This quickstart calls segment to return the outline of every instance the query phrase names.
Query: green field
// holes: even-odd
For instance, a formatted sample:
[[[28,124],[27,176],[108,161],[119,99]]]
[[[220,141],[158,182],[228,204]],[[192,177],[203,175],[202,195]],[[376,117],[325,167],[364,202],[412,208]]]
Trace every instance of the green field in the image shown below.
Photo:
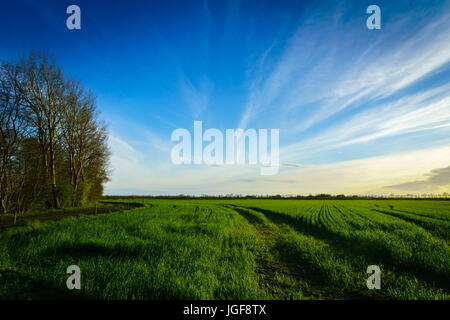
[[[44,299],[48,298],[129,299],[450,299],[450,202],[423,200],[144,200],[147,207],[95,216],[70,217],[42,223],[32,222],[0,231],[0,299]],[[73,263],[81,268],[81,290],[68,290],[66,268]],[[367,276],[366,270],[369,265],[379,265],[381,272],[381,290],[369,290],[366,285]]]

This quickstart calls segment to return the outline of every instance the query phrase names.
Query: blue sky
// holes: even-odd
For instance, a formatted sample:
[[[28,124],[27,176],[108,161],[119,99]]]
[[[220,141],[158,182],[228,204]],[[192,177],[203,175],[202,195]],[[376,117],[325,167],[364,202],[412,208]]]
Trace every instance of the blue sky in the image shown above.
[[[17,1],[0,3],[0,54],[2,59],[16,59],[34,49],[44,50],[55,55],[66,74],[77,78],[96,93],[99,109],[109,128],[111,151],[111,180],[106,186],[106,194],[210,194],[245,193],[271,194],[348,193],[364,194],[450,192],[450,1],[248,1],[149,1]],[[260,176],[259,169],[251,166],[226,167],[199,165],[173,165],[170,159],[171,134],[177,127],[192,130],[194,120],[202,120],[204,128],[231,129],[235,128],[280,129],[280,159],[282,166],[278,175],[268,177]],[[366,26],[366,7],[376,3],[381,9],[381,30],[369,30]],[[68,30],[66,8],[74,3],[81,8],[81,30]]]

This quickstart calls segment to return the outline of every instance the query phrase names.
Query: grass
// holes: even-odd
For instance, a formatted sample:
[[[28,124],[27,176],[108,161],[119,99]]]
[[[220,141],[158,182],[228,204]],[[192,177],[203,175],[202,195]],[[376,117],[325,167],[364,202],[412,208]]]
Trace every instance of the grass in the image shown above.
[[[70,217],[47,222],[28,222],[24,225],[0,231],[0,299],[44,299],[48,298],[87,299],[450,299],[450,260],[449,241],[450,205],[449,201],[386,200],[146,200],[146,207],[103,215]],[[66,268],[72,264],[80,265],[82,289],[70,291],[66,287]],[[368,290],[366,286],[367,267],[374,264],[381,267],[381,290]]]
[[[36,210],[22,214],[18,214],[16,218],[16,225],[25,225],[27,222],[52,220],[59,218],[70,216],[81,215],[81,214],[86,215],[109,213],[114,211],[127,210],[133,207],[141,206],[144,204],[137,202],[130,203],[118,202],[112,202],[102,201],[96,205],[80,207],[72,207],[57,209],[52,209],[37,211]],[[0,214],[0,229],[10,227],[14,225],[14,214]]]

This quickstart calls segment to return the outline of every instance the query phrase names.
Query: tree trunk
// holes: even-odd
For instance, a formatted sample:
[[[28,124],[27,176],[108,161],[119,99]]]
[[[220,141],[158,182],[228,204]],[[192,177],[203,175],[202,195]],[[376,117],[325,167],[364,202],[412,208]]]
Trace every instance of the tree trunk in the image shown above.
[[[5,190],[3,174],[2,173],[2,177],[0,179],[0,196],[1,202],[0,200],[1,206],[1,212],[4,214],[8,213],[7,212],[6,201],[6,192]]]
[[[7,202],[6,200],[6,196],[2,198],[1,201],[1,205],[2,213],[6,215],[7,213],[7,206],[6,202]]]
[[[52,204],[53,208],[58,208],[60,207],[59,202],[59,200],[57,196],[56,181],[55,158],[54,151],[52,147],[50,147],[50,176],[51,182]]]
[[[55,146],[55,129],[51,127],[49,134],[49,150],[50,180],[51,191],[52,203],[52,207],[56,209],[60,207],[59,202],[58,195],[57,197],[56,180],[55,159],[55,154],[54,150]],[[49,126],[50,128],[51,119],[49,121]]]
[[[0,179],[0,188],[1,210],[3,214],[7,214],[7,206],[8,186],[8,182],[6,173],[7,163],[7,157],[5,154],[3,157],[3,162],[1,170]]]

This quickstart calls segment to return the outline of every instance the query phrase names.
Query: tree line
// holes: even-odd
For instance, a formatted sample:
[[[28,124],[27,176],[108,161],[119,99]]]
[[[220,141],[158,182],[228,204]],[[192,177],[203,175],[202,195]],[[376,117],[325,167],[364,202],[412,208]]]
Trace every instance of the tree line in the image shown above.
[[[107,145],[107,131],[98,114],[95,96],[90,90],[86,90],[80,81],[64,75],[61,66],[57,65],[54,58],[44,53],[33,53],[15,62],[3,61],[0,65],[0,213],[22,213],[33,210],[74,206],[81,206],[95,202],[103,195],[103,183],[108,180],[108,167],[109,151]]]
[[[341,194],[333,195],[329,194],[301,195],[242,195],[238,194],[216,195],[187,195],[183,194],[175,195],[109,195],[102,196],[104,200],[121,200],[138,199],[142,200],[147,199],[162,199],[185,200],[189,200],[191,199],[196,200],[203,199],[207,200],[248,199],[265,199],[296,200],[393,200],[391,199],[422,200],[428,199],[437,200],[450,200],[450,195],[445,192],[441,194],[427,194],[415,195],[411,194],[401,195],[396,195],[392,194],[388,195],[349,195]]]

